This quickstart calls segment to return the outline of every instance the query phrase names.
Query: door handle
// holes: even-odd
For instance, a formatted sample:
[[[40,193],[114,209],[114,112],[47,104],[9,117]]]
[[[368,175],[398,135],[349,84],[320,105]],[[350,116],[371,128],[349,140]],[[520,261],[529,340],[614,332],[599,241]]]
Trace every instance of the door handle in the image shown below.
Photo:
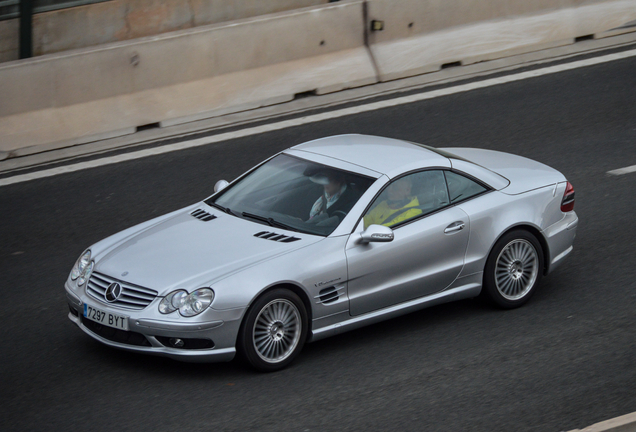
[[[449,225],[443,232],[447,234],[455,232],[462,230],[465,226],[465,223],[462,221],[458,221]]]

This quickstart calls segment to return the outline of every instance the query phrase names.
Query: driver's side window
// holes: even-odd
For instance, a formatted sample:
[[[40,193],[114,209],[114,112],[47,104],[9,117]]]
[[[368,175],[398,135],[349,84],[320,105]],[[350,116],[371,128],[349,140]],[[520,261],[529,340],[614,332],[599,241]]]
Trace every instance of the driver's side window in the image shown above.
[[[407,175],[394,180],[380,193],[364,216],[364,224],[365,228],[372,224],[382,225],[391,227],[404,222],[432,212],[450,203],[444,175],[441,170],[428,170]]]

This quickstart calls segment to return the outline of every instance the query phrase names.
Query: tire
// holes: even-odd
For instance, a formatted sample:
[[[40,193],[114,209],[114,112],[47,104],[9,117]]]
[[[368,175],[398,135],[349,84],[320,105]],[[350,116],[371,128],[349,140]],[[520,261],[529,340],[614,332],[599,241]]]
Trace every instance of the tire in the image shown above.
[[[300,352],[306,340],[308,329],[308,316],[304,305],[300,297],[288,289],[277,288],[263,294],[250,306],[241,326],[237,343],[238,350],[242,357],[254,368],[263,372],[273,372],[284,368],[289,365]]]
[[[485,267],[483,293],[486,297],[498,306],[505,309],[510,309],[522,306],[531,298],[540,282],[543,273],[544,259],[542,247],[536,237],[526,230],[514,230],[507,233],[498,240],[490,253]]]

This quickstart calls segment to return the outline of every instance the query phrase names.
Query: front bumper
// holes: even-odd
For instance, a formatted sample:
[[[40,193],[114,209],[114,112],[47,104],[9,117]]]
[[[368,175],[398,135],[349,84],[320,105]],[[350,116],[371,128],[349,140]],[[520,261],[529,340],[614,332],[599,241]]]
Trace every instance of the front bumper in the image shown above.
[[[203,313],[201,317],[194,317],[187,320],[181,317],[177,320],[170,320],[171,315],[160,315],[157,309],[157,303],[161,300],[160,296],[142,310],[126,310],[111,307],[88,296],[82,288],[73,289],[67,280],[65,288],[69,311],[68,318],[88,335],[106,345],[123,350],[167,357],[180,361],[195,362],[220,362],[233,360],[236,352],[235,346],[244,309],[236,309],[220,311],[209,309]],[[128,331],[114,329],[83,318],[83,307],[85,303],[116,314],[128,316]],[[186,342],[181,348],[171,346],[171,342],[177,338]]]

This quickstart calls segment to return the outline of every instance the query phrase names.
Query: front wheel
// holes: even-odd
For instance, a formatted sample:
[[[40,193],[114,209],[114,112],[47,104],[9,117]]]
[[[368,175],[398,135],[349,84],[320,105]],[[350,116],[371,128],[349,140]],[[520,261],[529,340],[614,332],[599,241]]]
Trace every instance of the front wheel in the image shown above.
[[[239,351],[244,357],[255,369],[266,372],[276,371],[282,369],[292,362],[301,350],[305,342],[308,328],[307,312],[301,299],[294,293],[286,289],[278,288],[267,292],[257,299],[249,309],[242,324],[238,342]]]
[[[518,307],[526,303],[533,294],[540,281],[543,271],[543,251],[537,239],[529,232],[522,230],[515,230],[504,235],[495,245],[489,256],[485,269],[484,280],[484,294],[500,307],[508,309]]]

